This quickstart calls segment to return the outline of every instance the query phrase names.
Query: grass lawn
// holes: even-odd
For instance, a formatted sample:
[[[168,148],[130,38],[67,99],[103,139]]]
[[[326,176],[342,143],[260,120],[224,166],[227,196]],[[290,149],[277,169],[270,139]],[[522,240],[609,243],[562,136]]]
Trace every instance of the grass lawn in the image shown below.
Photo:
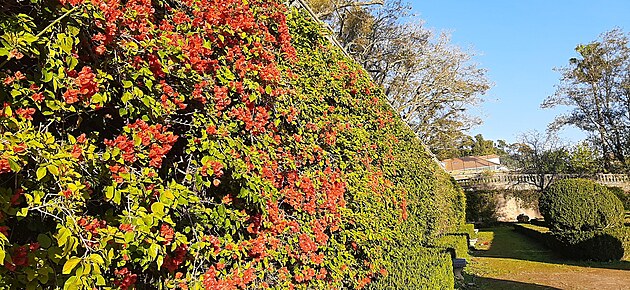
[[[528,237],[513,231],[512,227],[503,226],[483,230],[479,232],[477,246],[471,262],[465,269],[466,276],[465,283],[462,289],[630,289],[630,261],[604,262],[589,262],[565,260],[534,240]],[[476,285],[467,285],[472,282]]]

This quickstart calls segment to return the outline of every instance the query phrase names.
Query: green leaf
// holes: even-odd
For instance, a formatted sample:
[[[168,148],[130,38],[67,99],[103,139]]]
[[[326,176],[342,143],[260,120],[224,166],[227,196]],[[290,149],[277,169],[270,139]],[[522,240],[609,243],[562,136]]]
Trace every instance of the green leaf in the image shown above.
[[[67,228],[63,227],[59,230],[59,231],[56,237],[58,244],[60,247],[64,245],[67,241],[68,237],[72,234],[71,233]]]
[[[72,276],[67,280],[66,281],[64,285],[64,290],[73,290],[78,289],[78,287],[77,283],[78,281],[80,284],[80,280],[76,281],[78,280],[76,276]]]
[[[105,263],[103,259],[100,255],[96,254],[90,254],[90,260],[95,264],[99,266],[104,265]]]
[[[54,175],[59,175],[59,171],[57,166],[53,165],[50,165],[46,166],[47,171]]]
[[[43,179],[46,175],[47,172],[46,167],[39,167],[36,172],[37,181]]]
[[[108,186],[106,189],[105,195],[106,199],[111,200],[114,196],[114,187],[112,186]]]
[[[20,165],[13,160],[11,159],[8,160],[10,168],[10,169],[15,172],[19,172],[21,169]]]
[[[37,240],[41,247],[45,249],[50,247],[52,243],[52,241],[48,236],[43,234],[39,234],[37,238]]]
[[[151,260],[155,260],[157,256],[159,249],[159,245],[155,244],[152,244],[149,249],[149,258],[150,256]]]
[[[58,40],[59,46],[63,51],[67,53],[71,53],[73,45],[73,39],[70,37],[66,36],[66,34],[64,33],[60,33],[56,35]]]
[[[21,208],[16,214],[17,217],[26,217],[28,214],[28,209],[26,206],[25,208]]]
[[[62,274],[70,274],[70,273],[77,265],[77,264],[81,262],[81,259],[77,257],[75,257],[66,261],[66,262],[63,267],[62,272]]]
[[[164,214],[164,204],[160,202],[156,202],[152,204],[151,207],[152,212],[159,215],[159,216],[163,216]]]
[[[106,284],[104,277],[101,275],[96,275],[96,285],[99,286],[105,286]]]
[[[39,38],[37,36],[27,33],[25,33],[22,37],[22,39],[26,41],[29,44],[38,40]]]
[[[161,255],[157,257],[157,263],[158,269],[160,269],[163,263],[164,258],[165,257]]]

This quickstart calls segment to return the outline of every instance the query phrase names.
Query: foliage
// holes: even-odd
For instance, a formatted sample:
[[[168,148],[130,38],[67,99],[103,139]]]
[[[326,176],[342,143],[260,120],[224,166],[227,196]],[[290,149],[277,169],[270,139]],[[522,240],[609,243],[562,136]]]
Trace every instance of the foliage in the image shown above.
[[[623,219],[624,213],[622,203],[611,190],[590,180],[580,179],[566,179],[554,183],[542,195],[540,199],[540,209],[551,231],[542,237],[549,246],[559,251],[565,256],[576,259],[586,259],[604,261],[621,259],[628,253],[626,249],[628,245],[627,237],[629,228],[623,226]]]
[[[621,239],[628,234],[627,230],[622,228],[619,230],[571,231],[550,232],[550,235],[559,246],[557,247],[563,255],[574,259],[585,260],[608,261],[613,260],[619,260],[624,257],[624,245]]]
[[[585,176],[593,175],[597,173],[602,173],[604,171],[601,165],[601,158],[598,153],[593,147],[588,145],[585,141],[574,146],[571,150],[569,158],[569,173]]]
[[[472,222],[492,223],[497,221],[498,201],[497,192],[493,190],[476,190],[472,191],[466,190],[466,220]]]
[[[622,205],[618,198],[605,187],[589,180],[583,179],[564,179],[556,182],[549,187],[547,191],[542,194],[539,202],[540,210],[550,228],[554,231],[588,231],[599,230],[620,225],[622,223],[624,214]]]
[[[469,114],[469,109],[481,103],[481,96],[492,86],[487,78],[487,72],[472,61],[475,54],[453,45],[447,32],[436,34],[423,27],[423,22],[412,16],[411,8],[401,0],[385,1],[384,5],[349,5],[347,4],[376,3],[380,1],[360,1],[336,0],[324,2],[329,5],[317,5],[316,9],[331,26],[337,38],[348,53],[367,69],[377,84],[385,87],[385,93],[395,109],[425,143],[434,151],[455,147],[454,141],[465,138],[464,132],[474,126],[480,124],[481,120]],[[327,13],[331,5],[335,13]],[[315,4],[323,1],[310,0]]]
[[[623,190],[623,188],[619,187],[610,186],[606,188],[611,192],[622,202],[624,210],[629,211],[630,209],[630,195]]]
[[[450,254],[446,252],[417,246],[413,246],[408,248],[403,248],[389,253],[385,253],[387,261],[394,262],[386,268],[390,269],[387,276],[375,283],[368,285],[367,289],[438,289],[446,287],[445,285],[454,285],[454,278],[452,266],[452,258]]]
[[[515,224],[514,229],[544,244],[548,247],[557,252],[570,259],[584,260],[607,261],[625,259],[630,258],[630,227],[622,227],[591,231],[563,231],[551,232],[548,228],[526,224]]]
[[[366,72],[326,40],[321,27],[295,10],[290,11],[279,1],[194,0],[154,1],[81,0],[29,1],[12,0],[0,9],[0,78],[0,104],[0,240],[0,288],[45,289],[63,285],[66,289],[121,288],[259,289],[264,288],[361,288],[376,279],[372,287],[387,288],[387,273],[396,270],[396,283],[407,281],[409,286],[427,283],[451,288],[450,263],[437,237],[456,231],[463,222],[464,194],[430,158],[420,142],[390,108],[381,90],[371,82]],[[418,268],[403,270],[397,258],[415,263]],[[423,277],[419,272],[442,274]]]
[[[436,148],[434,152],[440,160],[468,156],[480,156],[496,154],[503,158],[508,154],[497,146],[494,141],[484,139],[483,134],[478,134],[473,137],[467,135],[463,136],[461,140],[453,140],[453,146],[440,148]]]
[[[477,238],[477,234],[475,231],[475,225],[470,223],[466,223],[468,224],[463,225],[461,229],[461,232],[466,233],[470,239],[475,239]]]
[[[536,181],[532,183],[538,190],[543,191],[554,182],[558,174],[566,173],[569,156],[569,152],[564,144],[559,140],[555,134],[549,133],[545,134],[535,131],[522,134],[519,138],[519,142],[515,145],[516,149],[512,158],[515,162],[517,171],[528,174],[533,174],[537,175]]]
[[[569,59],[569,65],[558,70],[562,76],[555,94],[547,98],[542,104],[542,108],[551,108],[559,106],[569,106],[573,108],[568,113],[557,117],[550,127],[555,130],[568,125],[574,126],[586,132],[602,153],[606,167],[610,171],[614,171],[616,167],[620,166],[627,169],[630,144],[630,117],[627,113],[630,109],[630,93],[628,86],[630,78],[627,72],[630,68],[630,50],[628,34],[619,29],[614,29],[604,33],[596,40],[587,44],[580,44],[574,49],[580,56]]]

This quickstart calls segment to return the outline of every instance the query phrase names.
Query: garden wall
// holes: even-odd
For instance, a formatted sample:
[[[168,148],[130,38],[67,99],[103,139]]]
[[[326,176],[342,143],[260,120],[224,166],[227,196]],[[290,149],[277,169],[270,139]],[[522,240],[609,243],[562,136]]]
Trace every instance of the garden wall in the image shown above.
[[[531,219],[542,218],[538,206],[538,200],[539,193],[532,190],[500,190],[491,189],[487,190],[466,190],[467,204],[466,213],[467,211],[467,221],[472,222],[484,223],[501,222],[517,222],[517,217],[521,214],[525,214]]]

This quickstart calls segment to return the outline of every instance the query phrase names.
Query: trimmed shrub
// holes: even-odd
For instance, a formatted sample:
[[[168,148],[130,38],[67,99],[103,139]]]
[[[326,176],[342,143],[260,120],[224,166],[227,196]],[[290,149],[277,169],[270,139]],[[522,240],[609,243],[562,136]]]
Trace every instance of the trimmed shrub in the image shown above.
[[[544,227],[527,224],[514,224],[515,230],[528,236],[542,243],[566,257],[571,259],[604,261],[624,259],[630,258],[630,227],[620,227],[597,231],[571,231],[551,232],[548,228]]]
[[[630,194],[626,193],[621,187],[617,187],[611,186],[612,187],[607,187],[611,192],[617,196],[622,203],[624,208],[626,211],[630,211]]]
[[[550,228],[554,231],[586,231],[599,230],[615,226],[621,225],[623,220],[623,208],[621,203],[618,198],[605,187],[589,180],[583,179],[567,179],[557,181],[553,184],[541,195],[539,203],[540,210]]]
[[[378,282],[368,285],[367,289],[407,289],[411,290],[420,289],[437,289],[452,288],[454,284],[454,279],[452,263],[452,258],[450,254],[438,249],[429,249],[418,246],[395,251],[385,254],[388,256],[387,260],[394,262],[386,268],[390,269],[388,275],[379,280]]]
[[[365,288],[453,288],[450,257],[438,237],[458,231],[464,220],[465,195],[433,161],[418,140],[388,104],[380,88],[376,87],[362,68],[329,43],[321,26],[295,9],[289,11],[280,0],[155,0],[151,1],[79,0],[23,1],[9,0],[0,5],[0,105],[0,269],[0,288],[26,289],[62,287],[70,289],[114,288],[123,289],[185,288],[198,289]]]
[[[619,260],[624,257],[624,246],[620,231],[608,229],[609,230],[585,231],[571,231],[551,232],[550,235],[555,240],[554,242],[558,244],[555,248],[559,250],[564,256],[580,260],[591,260],[602,261]]]
[[[467,234],[470,239],[474,239],[477,238],[477,234],[475,232],[475,225],[473,224],[468,223],[464,225],[463,225],[460,231]]]
[[[498,201],[497,196],[498,192],[494,190],[478,190],[470,191],[466,190],[466,220],[470,222],[478,222],[486,224],[490,224],[497,221]]]

